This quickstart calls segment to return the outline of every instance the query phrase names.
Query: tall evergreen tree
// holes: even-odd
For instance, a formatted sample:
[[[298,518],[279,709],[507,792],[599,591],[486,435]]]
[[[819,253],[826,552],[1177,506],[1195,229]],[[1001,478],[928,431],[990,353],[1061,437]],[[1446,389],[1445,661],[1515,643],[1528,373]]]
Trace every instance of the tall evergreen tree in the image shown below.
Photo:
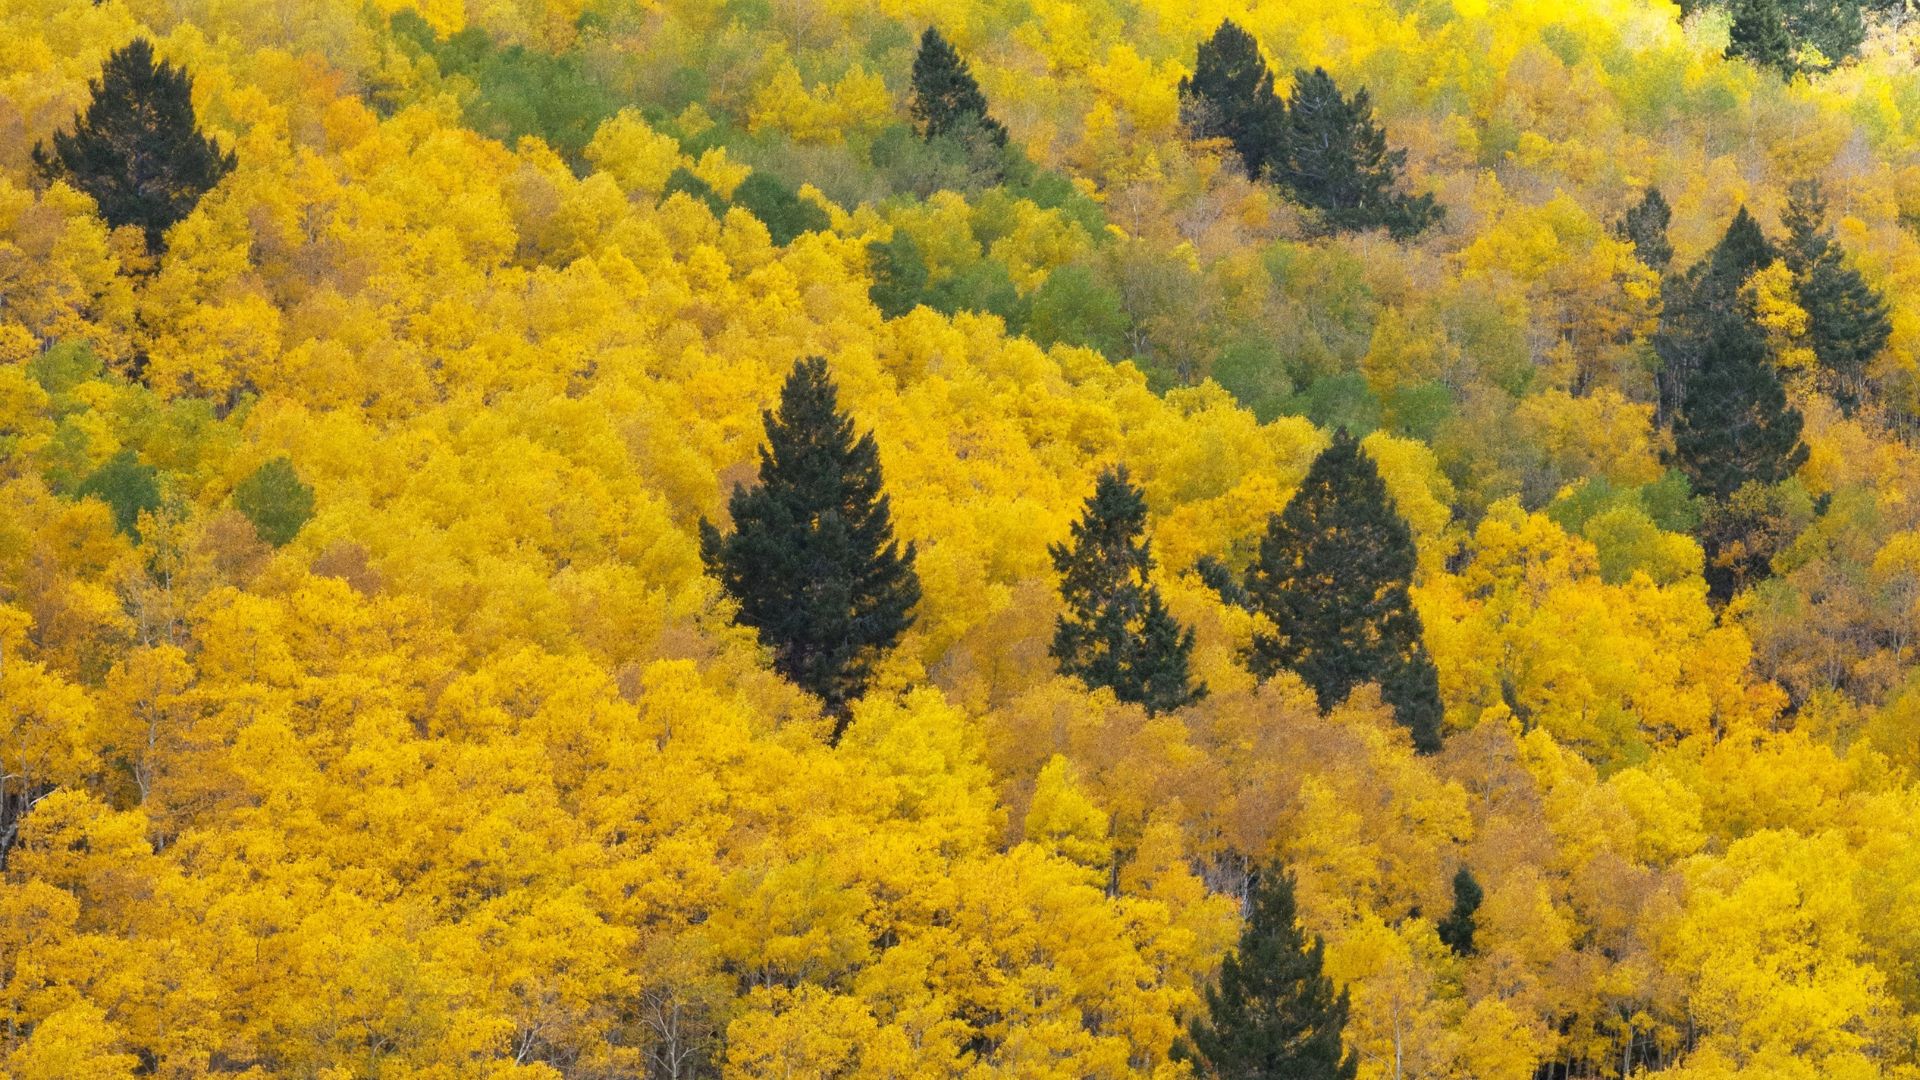
[[[1616,227],[1616,235],[1633,245],[1637,258],[1650,269],[1663,272],[1671,261],[1672,249],[1668,237],[1668,228],[1671,218],[1671,209],[1658,188],[1649,187],[1640,202],[1628,210]]]
[[[1205,686],[1191,683],[1188,660],[1195,640],[1193,630],[1181,627],[1164,606],[1149,576],[1153,563],[1144,533],[1147,506],[1140,490],[1131,484],[1124,465],[1103,472],[1080,520],[1072,526],[1070,542],[1050,547],[1067,611],[1059,617],[1051,651],[1062,673],[1075,676],[1091,687],[1109,687],[1120,700],[1141,704],[1152,714],[1188,705],[1205,695]]]
[[[1703,350],[1700,364],[1689,379],[1673,431],[1675,465],[1688,475],[1696,492],[1724,500],[1746,483],[1773,484],[1789,477],[1807,459],[1808,450],[1800,440],[1803,418],[1788,402],[1761,330],[1750,319],[1735,317],[1718,320]]]
[[[1278,156],[1285,122],[1285,106],[1274,90],[1272,72],[1263,60],[1254,37],[1230,20],[1223,20],[1210,39],[1198,45],[1193,76],[1181,79],[1178,88],[1180,118],[1190,131],[1202,138],[1225,138],[1237,153],[1249,178],[1258,179]]]
[[[1357,1075],[1358,1055],[1344,1047],[1342,1039],[1350,1008],[1346,991],[1335,993],[1332,980],[1323,972],[1323,942],[1316,936],[1310,944],[1297,921],[1293,879],[1276,865],[1260,873],[1254,882],[1246,922],[1236,951],[1223,960],[1219,980],[1206,991],[1207,1016],[1190,1021],[1187,1042],[1176,1047],[1176,1055],[1194,1060],[1202,1074],[1224,1080],[1352,1080]]]
[[[1257,560],[1247,573],[1246,590],[1255,608],[1272,620],[1277,632],[1254,636],[1248,663],[1258,678],[1291,668],[1314,690],[1323,709],[1339,704],[1356,685],[1374,680],[1421,753],[1439,749],[1441,708],[1436,671],[1422,641],[1422,623],[1408,596],[1418,557],[1409,528],[1396,512],[1376,466],[1344,429],[1316,460],[1284,511],[1270,515]]]
[[[762,413],[768,444],[760,452],[759,484],[733,490],[729,507],[735,532],[724,536],[704,518],[700,525],[702,555],[707,567],[739,605],[737,622],[754,628],[773,653],[776,671],[820,697],[836,720],[831,738],[836,744],[845,727],[851,702],[865,691],[874,661],[894,645],[912,622],[911,610],[921,594],[911,542],[903,552],[893,537],[875,441],[870,433],[855,437],[852,421],[838,410],[836,388],[821,357],[797,361],[783,388],[778,413]]]
[[[935,28],[929,26],[923,33],[912,71],[911,114],[922,136],[929,139],[944,136],[972,137],[977,134],[997,147],[1006,145],[1007,133],[1003,125],[989,115],[987,102],[967,64]]]
[[[1717,245],[1685,274],[1668,281],[1661,319],[1653,344],[1662,364],[1659,376],[1659,410],[1661,422],[1671,422],[1682,405],[1689,381],[1698,369],[1708,343],[1720,323],[1729,320],[1751,320],[1752,314],[1741,290],[1750,276],[1771,263],[1779,254],[1749,212],[1741,206]]]
[[[1845,413],[1851,413],[1864,395],[1868,365],[1885,347],[1892,333],[1886,301],[1846,262],[1829,229],[1824,226],[1826,204],[1817,181],[1794,185],[1784,218],[1789,234],[1784,256],[1795,276],[1797,299],[1809,316],[1808,341],[1823,370],[1823,381]]]
[[[92,99],[71,133],[55,132],[51,150],[37,143],[32,154],[36,167],[50,179],[63,179],[93,197],[109,227],[139,226],[151,252],[162,248],[165,230],[188,215],[206,192],[235,167],[235,157],[199,132],[191,100],[192,79],[185,70],[164,62],[155,65],[151,43],[139,38],[109,55],[100,78],[90,83]]]
[[[1388,150],[1384,131],[1376,126],[1368,94],[1364,87],[1347,99],[1324,69],[1296,72],[1294,88],[1286,104],[1281,154],[1269,162],[1275,179],[1289,188],[1302,203],[1322,211],[1334,227],[1356,231],[1384,226],[1396,239],[1413,236],[1440,219],[1442,211],[1430,195],[1410,196],[1394,189],[1406,159],[1405,149]]]
[[[1475,951],[1476,914],[1484,898],[1483,890],[1467,866],[1463,864],[1458,870],[1452,882],[1454,902],[1451,912],[1435,927],[1442,942],[1458,955],[1467,956]]]
[[[1789,77],[1796,71],[1795,47],[1788,30],[1786,16],[1778,0],[1735,0],[1731,6],[1732,21],[1725,55],[1729,57],[1743,57],[1758,65],[1771,68]]]

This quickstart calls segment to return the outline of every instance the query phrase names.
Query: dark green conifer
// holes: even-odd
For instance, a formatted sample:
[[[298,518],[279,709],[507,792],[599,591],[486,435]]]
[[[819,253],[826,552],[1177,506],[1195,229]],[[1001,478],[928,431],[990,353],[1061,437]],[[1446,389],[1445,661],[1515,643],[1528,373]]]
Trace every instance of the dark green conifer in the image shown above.
[[[1276,633],[1255,635],[1248,664],[1263,679],[1282,669],[1294,670],[1315,692],[1323,710],[1337,705],[1359,684],[1374,681],[1421,753],[1439,749],[1441,713],[1436,671],[1423,644],[1421,621],[1408,596],[1418,556],[1409,529],[1397,513],[1375,465],[1344,429],[1315,461],[1285,510],[1270,516],[1257,561],[1247,572],[1246,590],[1256,608],[1273,622]]]
[[[1285,120],[1285,107],[1275,91],[1272,73],[1261,56],[1254,37],[1230,20],[1224,20],[1209,39],[1198,46],[1193,76],[1181,79],[1178,89],[1181,122],[1198,138],[1225,138],[1238,155],[1249,178],[1258,179],[1279,153]]]
[[[911,115],[922,136],[928,139],[944,136],[983,137],[997,147],[1006,145],[1007,133],[1004,127],[989,115],[987,102],[966,63],[935,28],[928,27],[923,34],[912,71]]]
[[[1363,88],[1346,98],[1323,68],[1296,72],[1294,88],[1286,104],[1282,152],[1269,162],[1273,178],[1290,189],[1303,204],[1322,211],[1330,224],[1339,229],[1360,230],[1384,227],[1397,239],[1416,235],[1443,216],[1431,195],[1410,196],[1395,189],[1407,155],[1404,149],[1388,150],[1384,131],[1376,126],[1367,90]]]
[[[837,390],[821,357],[797,361],[783,388],[778,413],[762,413],[768,444],[760,452],[759,484],[734,489],[729,506],[735,532],[724,536],[704,518],[700,525],[702,556],[709,570],[739,605],[736,621],[757,630],[779,673],[820,697],[835,720],[831,740],[838,743],[851,703],[865,691],[874,661],[894,645],[909,626],[920,591],[911,543],[902,551],[893,536],[875,442],[869,432],[856,438],[852,421],[837,409]]]
[[[1205,695],[1205,686],[1191,683],[1188,660],[1194,643],[1193,630],[1181,626],[1164,607],[1157,589],[1148,579],[1153,564],[1145,532],[1146,506],[1142,492],[1130,483],[1124,465],[1102,473],[1068,542],[1049,547],[1067,610],[1059,617],[1050,653],[1063,673],[1081,679],[1088,687],[1109,687],[1120,700],[1141,704],[1152,714],[1188,705]]]
[[[1796,70],[1794,43],[1789,35],[1785,15],[1778,0],[1733,0],[1730,9],[1732,18],[1726,55],[1730,57],[1743,57],[1757,65],[1773,69],[1789,78]]]
[[[1800,439],[1803,418],[1788,402],[1762,332],[1747,318],[1718,319],[1702,351],[1699,366],[1691,373],[1674,426],[1673,464],[1687,474],[1696,493],[1723,500],[1749,481],[1768,486],[1788,478],[1806,459],[1808,451]]]
[[[1658,189],[1649,187],[1640,202],[1629,210],[1616,227],[1616,235],[1633,245],[1636,255],[1643,264],[1656,271],[1664,272],[1672,257],[1672,250],[1668,237],[1668,228],[1671,218],[1670,207]]]
[[[1809,316],[1808,341],[1822,369],[1822,381],[1845,413],[1852,413],[1865,393],[1867,368],[1892,336],[1886,301],[1846,262],[1829,229],[1824,226],[1825,202],[1817,181],[1794,185],[1784,220],[1789,232],[1784,256],[1795,276],[1797,300]]]
[[[1661,319],[1653,344],[1662,362],[1659,374],[1659,413],[1661,421],[1670,423],[1682,405],[1688,382],[1699,367],[1704,350],[1720,323],[1730,319],[1751,320],[1752,314],[1741,290],[1750,276],[1771,263],[1778,254],[1750,213],[1742,206],[1713,250],[1684,274],[1668,280]]]
[[[166,230],[189,214],[204,194],[235,166],[235,157],[199,132],[191,100],[192,77],[183,69],[164,62],[155,65],[151,43],[139,38],[109,55],[100,78],[89,83],[93,97],[71,132],[55,132],[51,151],[37,143],[32,154],[35,164],[48,179],[63,179],[93,197],[109,227],[139,226],[151,251],[161,250]]]
[[[1358,1056],[1343,1046],[1343,1034],[1350,1008],[1346,991],[1335,992],[1332,980],[1323,971],[1323,942],[1316,935],[1310,943],[1297,921],[1293,879],[1275,864],[1259,874],[1253,884],[1247,916],[1237,950],[1224,959],[1217,983],[1206,990],[1206,1016],[1190,1021],[1187,1040],[1176,1046],[1176,1056],[1194,1061],[1198,1074],[1225,1080],[1352,1080],[1357,1074]]]
[[[1442,942],[1458,955],[1467,956],[1475,952],[1474,937],[1476,929],[1476,914],[1483,900],[1483,890],[1467,866],[1463,864],[1458,870],[1453,880],[1454,903],[1451,913],[1436,926],[1437,933]]]

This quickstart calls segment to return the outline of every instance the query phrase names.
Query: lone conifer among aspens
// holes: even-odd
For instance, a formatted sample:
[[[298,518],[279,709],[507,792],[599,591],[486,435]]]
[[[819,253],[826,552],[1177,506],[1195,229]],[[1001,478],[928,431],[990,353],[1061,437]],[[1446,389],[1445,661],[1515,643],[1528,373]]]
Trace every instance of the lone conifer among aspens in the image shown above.
[[[1671,208],[1658,188],[1649,187],[1640,202],[1628,210],[1616,227],[1616,234],[1634,247],[1636,256],[1644,265],[1656,271],[1664,272],[1672,259],[1672,249],[1668,237],[1668,228],[1671,218]]]
[[[1456,955],[1467,956],[1474,953],[1478,910],[1484,899],[1483,890],[1468,867],[1463,864],[1457,871],[1452,883],[1454,903],[1450,912],[1436,927],[1437,935]]]
[[[1119,700],[1141,704],[1151,714],[1188,705],[1206,694],[1205,687],[1189,680],[1189,658],[1194,642],[1193,630],[1183,627],[1169,614],[1149,576],[1153,564],[1145,534],[1146,505],[1141,491],[1131,483],[1123,465],[1102,473],[1068,542],[1050,547],[1066,610],[1059,618],[1050,653],[1063,673],[1079,678],[1090,687],[1111,689]]]
[[[735,488],[728,506],[735,530],[726,536],[704,518],[700,525],[702,556],[708,568],[739,606],[736,621],[755,629],[772,654],[776,671],[821,698],[835,722],[831,738],[836,743],[844,730],[851,703],[866,690],[874,662],[896,643],[913,621],[911,610],[921,594],[911,542],[902,550],[893,535],[876,445],[870,432],[856,437],[852,421],[838,410],[836,388],[821,357],[798,360],[783,387],[778,412],[762,413],[768,444],[760,452],[759,484]]]
[[[1803,417],[1788,401],[1762,331],[1748,318],[1730,317],[1718,320],[1702,350],[1699,367],[1691,373],[1673,429],[1673,462],[1688,476],[1696,493],[1724,500],[1749,481],[1767,486],[1789,478],[1808,457],[1808,449],[1800,439]]]
[[[995,146],[1005,146],[1007,133],[1003,125],[989,115],[987,102],[968,66],[937,29],[930,27],[924,31],[912,70],[911,115],[922,137],[929,139],[944,136],[966,136],[975,132],[984,135]]]
[[[1236,951],[1224,958],[1218,982],[1206,991],[1206,1017],[1191,1020],[1187,1038],[1174,1052],[1198,1065],[1197,1074],[1224,1080],[1352,1080],[1357,1074],[1358,1056],[1343,1046],[1343,1034],[1350,1010],[1346,991],[1335,993],[1332,981],[1323,971],[1323,942],[1316,936],[1310,944],[1297,922],[1293,880],[1277,864],[1262,871],[1254,881],[1246,921]]]
[[[92,197],[110,228],[130,224],[141,229],[150,252],[161,249],[166,230],[189,214],[201,198],[235,167],[235,157],[199,132],[191,101],[192,79],[185,70],[164,62],[155,65],[151,43],[140,37],[109,55],[100,78],[90,83],[93,98],[70,132],[54,132],[51,150],[38,143],[31,154],[37,167],[48,179],[63,179]]]
[[[1263,59],[1253,36],[1230,20],[1223,20],[1210,39],[1198,45],[1193,76],[1181,79],[1178,88],[1180,121],[1198,138],[1225,138],[1237,153],[1249,178],[1258,180],[1271,162],[1279,157],[1285,121],[1285,106],[1274,90],[1273,74]]]
[[[1257,560],[1247,573],[1246,589],[1255,609],[1270,618],[1276,632],[1255,634],[1248,661],[1256,677],[1266,678],[1283,669],[1293,670],[1315,691],[1323,710],[1339,704],[1356,686],[1373,680],[1420,752],[1439,750],[1441,714],[1437,673],[1422,641],[1423,625],[1408,596],[1418,556],[1409,528],[1397,513],[1374,463],[1343,429],[1317,458],[1284,511],[1270,515]]]
[[[1888,344],[1892,329],[1886,302],[1845,259],[1830,230],[1824,224],[1826,202],[1817,181],[1795,184],[1783,219],[1789,234],[1783,254],[1795,277],[1797,300],[1808,316],[1808,341],[1822,369],[1822,382],[1845,413],[1853,413],[1864,396],[1868,366]]]
[[[1273,178],[1290,189],[1301,202],[1323,212],[1331,225],[1342,230],[1362,230],[1384,227],[1396,238],[1412,237],[1440,219],[1442,211],[1430,195],[1411,196],[1396,189],[1406,158],[1405,149],[1388,149],[1385,133],[1375,123],[1368,92],[1363,88],[1346,98],[1323,68],[1296,72],[1294,88],[1286,103],[1281,155],[1270,162]]]

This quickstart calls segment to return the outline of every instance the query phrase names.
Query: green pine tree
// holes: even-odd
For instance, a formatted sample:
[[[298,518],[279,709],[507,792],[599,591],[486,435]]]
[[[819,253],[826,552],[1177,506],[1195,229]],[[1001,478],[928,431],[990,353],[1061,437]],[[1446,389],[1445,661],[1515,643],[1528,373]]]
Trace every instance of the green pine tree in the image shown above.
[[[1195,1017],[1188,1025],[1188,1039],[1176,1046],[1176,1056],[1194,1061],[1200,1074],[1226,1080],[1352,1080],[1357,1075],[1358,1055],[1342,1046],[1349,1009],[1347,992],[1335,993],[1332,980],[1323,972],[1323,943],[1316,935],[1311,942],[1298,924],[1292,878],[1276,865],[1261,872],[1253,883],[1246,922],[1236,951],[1223,960],[1218,982],[1206,991],[1206,1018]]]
[[[911,116],[922,136],[929,139],[945,136],[968,138],[982,137],[998,148],[1007,143],[1006,128],[989,115],[987,102],[967,64],[935,28],[928,27],[923,34],[912,70]]]
[[[1249,178],[1258,179],[1279,153],[1285,120],[1285,106],[1274,90],[1273,77],[1252,35],[1230,20],[1223,20],[1210,39],[1198,45],[1193,76],[1182,78],[1178,86],[1180,121],[1199,138],[1225,138],[1237,153]]]
[[[1717,245],[1685,274],[1668,280],[1661,318],[1653,343],[1661,364],[1658,379],[1658,409],[1661,422],[1670,424],[1682,405],[1689,380],[1698,369],[1707,343],[1724,320],[1750,320],[1751,312],[1741,290],[1750,276],[1771,263],[1779,254],[1750,213],[1741,206]]]
[[[1483,890],[1467,866],[1463,864],[1458,870],[1453,880],[1454,905],[1448,916],[1435,927],[1440,940],[1458,955],[1469,956],[1475,951],[1474,937],[1476,929],[1476,914],[1484,898]]]
[[[1294,670],[1315,692],[1323,710],[1338,705],[1357,685],[1374,680],[1421,753],[1439,749],[1442,712],[1436,671],[1422,641],[1422,623],[1408,596],[1418,556],[1409,529],[1397,513],[1375,465],[1343,429],[1316,461],[1283,512],[1271,515],[1255,564],[1249,569],[1245,587],[1255,609],[1271,619],[1276,633],[1255,635],[1248,664],[1263,679],[1282,669]]]
[[[911,610],[921,595],[912,543],[902,551],[893,536],[876,445],[870,432],[856,438],[852,421],[837,409],[837,390],[821,357],[797,361],[783,388],[779,410],[762,414],[768,443],[761,451],[758,485],[734,489],[729,506],[735,532],[724,536],[704,518],[700,525],[702,556],[709,570],[738,604],[737,622],[756,629],[778,672],[819,697],[835,720],[831,741],[838,743],[852,704],[866,689],[875,660],[894,645],[913,621]]]
[[[1150,714],[1168,711],[1198,701],[1207,691],[1189,678],[1189,658],[1195,640],[1193,630],[1181,626],[1164,607],[1157,588],[1148,580],[1153,563],[1145,538],[1146,504],[1141,491],[1131,484],[1124,465],[1102,473],[1068,542],[1049,547],[1067,610],[1059,617],[1050,653],[1062,673],[1077,677],[1090,687],[1109,687],[1120,700],[1142,704]]]
[[[1671,260],[1672,250],[1668,237],[1668,228],[1671,218],[1671,209],[1659,189],[1649,187],[1640,202],[1629,210],[1616,227],[1616,235],[1633,245],[1637,257],[1646,266],[1656,271],[1664,271]]]
[[[35,164],[48,179],[63,179],[93,197],[109,227],[132,225],[142,229],[149,251],[160,251],[166,230],[189,214],[206,192],[235,167],[235,157],[199,132],[191,100],[192,79],[185,70],[164,62],[155,66],[151,43],[140,37],[109,55],[100,78],[90,83],[92,99],[71,133],[55,132],[51,151],[37,143],[32,153]]]
[[[1806,182],[1794,186],[1784,220],[1789,232],[1784,256],[1794,273],[1798,303],[1809,315],[1808,341],[1822,368],[1822,381],[1845,413],[1852,414],[1865,394],[1869,364],[1885,347],[1891,335],[1889,312],[1883,297],[1846,263],[1830,229],[1824,228],[1825,201],[1817,182]]]
[[[1697,493],[1724,500],[1746,483],[1775,484],[1791,476],[1807,458],[1808,450],[1800,439],[1803,419],[1787,400],[1762,331],[1748,318],[1734,317],[1718,320],[1703,349],[1699,365],[1690,375],[1673,431],[1673,464],[1687,475]]]
[[[1730,8],[1732,19],[1725,56],[1745,58],[1757,65],[1773,69],[1790,78],[1796,72],[1795,46],[1788,32],[1786,18],[1778,0],[1734,0]]]
[[[1443,212],[1430,195],[1410,196],[1395,189],[1407,155],[1404,149],[1388,150],[1384,132],[1375,123],[1368,93],[1363,87],[1350,98],[1344,97],[1324,68],[1297,72],[1294,87],[1286,105],[1281,152],[1268,161],[1274,179],[1289,188],[1303,204],[1322,211],[1331,225],[1348,231],[1384,227],[1396,238],[1412,237],[1440,219]]]

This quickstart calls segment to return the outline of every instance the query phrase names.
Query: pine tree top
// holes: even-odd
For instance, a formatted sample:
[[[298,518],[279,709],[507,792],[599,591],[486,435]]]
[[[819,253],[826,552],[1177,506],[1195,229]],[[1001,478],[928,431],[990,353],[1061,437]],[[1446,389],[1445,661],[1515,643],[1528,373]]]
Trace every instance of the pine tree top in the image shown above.
[[[1252,35],[1231,20],[1223,20],[1212,36],[1198,46],[1193,74],[1180,80],[1177,88],[1181,121],[1201,138],[1225,138],[1234,147],[1249,178],[1259,178],[1280,154],[1285,107],[1275,91],[1273,76]]]
[[[1722,237],[1710,254],[1707,261],[1708,271],[1711,276],[1737,289],[1752,273],[1769,265],[1779,254],[1765,235],[1758,222],[1744,205],[1739,208]]]
[[[967,63],[936,28],[930,26],[923,32],[912,70],[912,94],[909,111],[924,138],[964,134],[971,128],[983,133],[995,146],[1005,146],[1007,133],[1003,125],[989,115],[988,104]]]
[[[1716,320],[1706,340],[1698,369],[1689,377],[1684,402],[1674,429],[1675,459],[1700,493],[1724,499],[1749,482],[1772,485],[1790,477],[1806,459],[1809,451],[1799,438],[1803,423],[1800,412],[1789,404],[1762,331],[1747,318],[1738,316]]]

